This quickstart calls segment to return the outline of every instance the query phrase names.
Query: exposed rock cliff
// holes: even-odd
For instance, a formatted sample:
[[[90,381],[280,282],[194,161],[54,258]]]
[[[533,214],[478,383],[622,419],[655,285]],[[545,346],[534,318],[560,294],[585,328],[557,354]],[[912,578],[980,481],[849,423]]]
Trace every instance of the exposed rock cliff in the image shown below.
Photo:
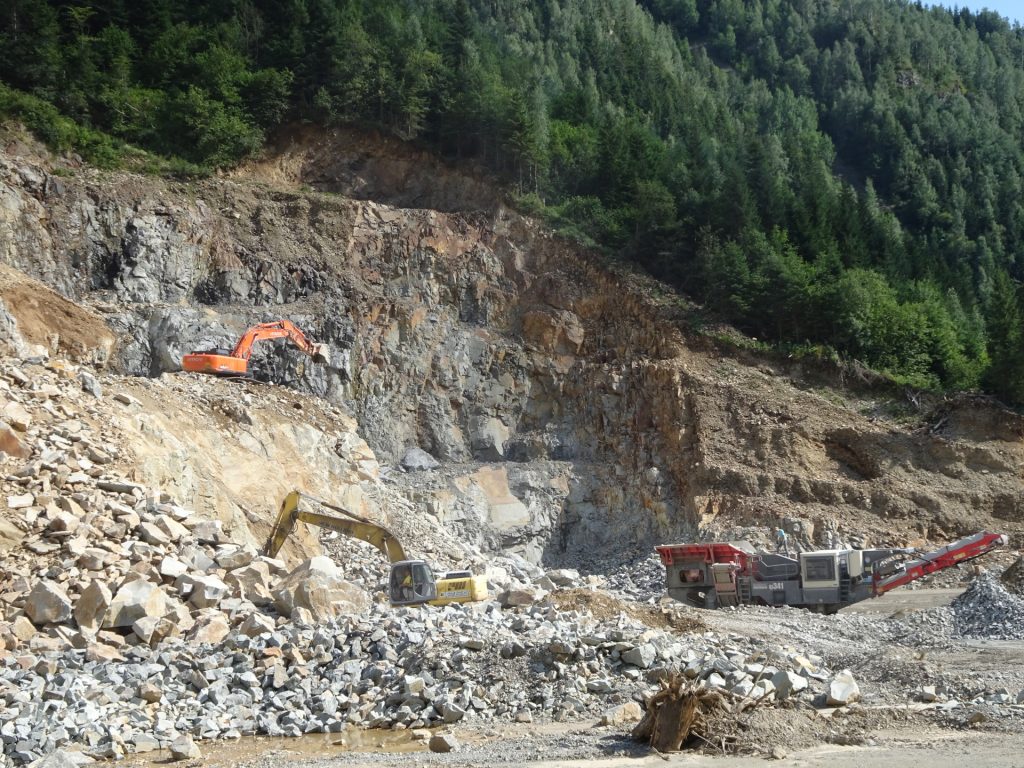
[[[262,377],[319,395],[354,414],[389,483],[475,544],[520,552],[530,559],[595,568],[639,554],[658,541],[786,520],[819,545],[858,535],[874,541],[940,539],[989,525],[1020,532],[1024,420],[993,406],[952,405],[929,432],[868,416],[869,404],[804,388],[782,370],[748,365],[691,343],[655,297],[658,287],[642,277],[604,267],[598,260],[500,205],[483,184],[395,148],[375,152],[367,140],[342,136],[287,148],[239,176],[187,184],[69,167],[13,137],[0,157],[0,259],[104,317],[117,340],[92,356],[120,372],[149,377],[177,370],[183,352],[230,344],[253,322],[288,316],[333,350],[329,366],[318,365],[284,346],[258,346],[252,365]],[[410,447],[420,447],[443,462],[440,469],[406,474],[395,466]],[[319,448],[289,461],[317,464]],[[222,439],[211,452],[232,451]],[[301,182],[330,192],[296,189]]]

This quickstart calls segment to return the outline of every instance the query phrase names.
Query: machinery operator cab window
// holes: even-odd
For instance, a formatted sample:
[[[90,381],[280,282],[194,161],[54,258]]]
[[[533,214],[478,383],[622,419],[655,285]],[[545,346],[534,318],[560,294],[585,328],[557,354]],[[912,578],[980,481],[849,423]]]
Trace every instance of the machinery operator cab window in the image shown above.
[[[834,579],[836,575],[835,568],[835,560],[831,557],[807,557],[804,561],[804,579],[807,581],[828,581]]]
[[[433,575],[429,567],[424,563],[404,563],[395,566],[392,570],[390,581],[391,598],[393,602],[421,602],[436,598],[436,592]]]

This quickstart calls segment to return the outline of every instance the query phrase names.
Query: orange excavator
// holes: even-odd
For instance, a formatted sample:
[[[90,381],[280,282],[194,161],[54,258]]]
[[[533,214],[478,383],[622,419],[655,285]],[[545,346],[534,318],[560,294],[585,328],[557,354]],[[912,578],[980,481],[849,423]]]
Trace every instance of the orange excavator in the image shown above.
[[[219,349],[193,352],[184,356],[182,360],[182,367],[184,371],[220,375],[246,376],[248,371],[248,363],[253,346],[256,342],[268,339],[287,338],[302,351],[318,362],[328,362],[329,352],[326,344],[314,343],[296,326],[288,320],[271,322],[258,324],[248,329],[231,351]]]

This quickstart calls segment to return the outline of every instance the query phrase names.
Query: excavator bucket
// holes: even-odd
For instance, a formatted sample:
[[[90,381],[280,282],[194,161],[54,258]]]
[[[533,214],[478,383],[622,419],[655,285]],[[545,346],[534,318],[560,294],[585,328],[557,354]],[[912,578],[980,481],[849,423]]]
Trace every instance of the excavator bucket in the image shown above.
[[[315,362],[326,364],[330,362],[330,351],[329,346],[325,343],[314,343],[313,346],[312,357]]]

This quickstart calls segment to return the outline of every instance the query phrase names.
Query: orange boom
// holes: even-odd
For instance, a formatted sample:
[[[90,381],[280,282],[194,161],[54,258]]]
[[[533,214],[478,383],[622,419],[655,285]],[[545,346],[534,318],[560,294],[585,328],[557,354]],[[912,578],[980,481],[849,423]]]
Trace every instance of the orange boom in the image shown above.
[[[248,363],[254,343],[268,339],[287,338],[301,350],[319,362],[327,362],[328,356],[327,344],[313,343],[297,326],[287,320],[257,324],[248,329],[238,342],[232,351],[220,350],[212,350],[189,353],[182,358],[182,367],[185,371],[221,375],[246,375]]]

